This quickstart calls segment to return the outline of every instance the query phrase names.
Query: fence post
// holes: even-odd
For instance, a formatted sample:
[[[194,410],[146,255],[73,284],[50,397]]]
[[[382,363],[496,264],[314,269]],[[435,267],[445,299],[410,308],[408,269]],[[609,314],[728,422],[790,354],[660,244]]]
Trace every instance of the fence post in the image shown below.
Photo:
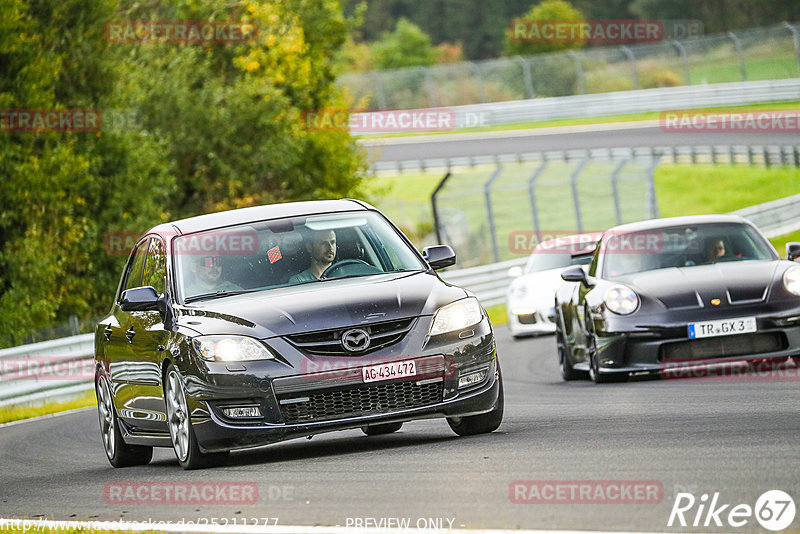
[[[648,218],[656,218],[660,217],[659,210],[657,202],[654,178],[655,171],[659,165],[662,155],[658,154],[653,160],[649,169],[648,170],[648,179],[647,198],[646,202],[648,207]]]
[[[784,21],[783,24],[792,33],[793,39],[793,43],[795,52],[799,76],[800,74],[800,36],[797,29],[793,25],[786,21]]]
[[[671,40],[672,44],[676,47],[679,53],[684,70],[684,85],[691,85],[691,77],[687,53],[685,47],[680,42],[676,40]]]
[[[611,176],[612,188],[612,194],[614,202],[614,206],[616,219],[616,224],[618,225],[622,224],[622,219],[621,208],[618,189],[618,178],[622,169],[629,161],[628,159],[624,159],[619,162],[617,166],[613,171]]]
[[[533,86],[530,65],[527,60],[520,56],[515,56],[514,60],[521,64],[523,75],[524,90],[526,99],[530,99],[535,97],[534,87]]]
[[[440,225],[440,219],[437,207],[437,196],[447,181],[452,176],[449,167],[447,172],[440,181],[431,195],[432,211],[434,222],[434,228],[438,244],[442,244]]]
[[[573,201],[576,214],[577,229],[579,234],[583,232],[583,226],[580,206],[578,193],[577,182],[578,177],[585,167],[588,162],[588,158],[583,158],[576,169],[572,174],[570,180],[572,191]]]
[[[574,50],[570,50],[566,52],[573,61],[575,66],[578,94],[586,94],[586,89],[584,75],[580,58]]]
[[[727,35],[733,42],[737,53],[741,75],[742,81],[747,81],[745,65],[744,59],[741,46],[741,42],[739,38],[732,32],[728,30]]]
[[[431,75],[431,69],[427,67],[417,67],[418,71],[422,74],[423,78],[423,82],[426,88],[428,93],[429,107],[433,107],[437,106],[437,100]]]
[[[375,71],[371,71],[370,74],[375,86],[379,109],[386,109],[388,108],[384,85],[381,76]]]
[[[635,57],[633,53],[629,47],[622,45],[620,48],[629,60],[631,71],[631,76],[634,89],[640,89],[639,83]]]
[[[475,62],[469,62],[470,67],[473,73],[475,80],[476,86],[478,93],[479,103],[486,103],[486,96],[484,90],[482,75],[481,69],[479,64]]]
[[[535,193],[535,183],[547,167],[548,161],[544,158],[539,166],[532,175],[528,182],[529,197],[531,205],[534,229],[535,231],[537,243],[541,242],[541,231],[538,210]]]
[[[484,193],[486,205],[489,228],[494,258],[495,262],[500,262],[499,249],[496,233],[496,229],[491,200],[491,187],[493,183],[500,175],[503,169],[503,165],[498,163],[497,169],[494,172],[484,185]]]

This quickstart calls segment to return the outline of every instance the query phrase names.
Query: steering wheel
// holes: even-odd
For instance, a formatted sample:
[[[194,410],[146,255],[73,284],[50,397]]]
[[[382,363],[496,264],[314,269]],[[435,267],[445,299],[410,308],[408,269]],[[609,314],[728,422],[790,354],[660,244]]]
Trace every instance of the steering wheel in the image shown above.
[[[365,266],[371,269],[376,269],[374,266],[361,259],[346,259],[338,261],[332,264],[321,273],[320,279],[330,279],[330,274],[334,272],[350,265],[354,265]]]

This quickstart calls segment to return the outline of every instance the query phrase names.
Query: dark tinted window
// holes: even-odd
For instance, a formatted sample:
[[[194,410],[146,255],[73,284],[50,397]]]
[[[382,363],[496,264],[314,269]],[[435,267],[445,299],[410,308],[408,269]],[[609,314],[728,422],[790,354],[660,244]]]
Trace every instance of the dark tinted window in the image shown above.
[[[142,286],[142,276],[147,250],[148,240],[144,240],[135,249],[129,262],[126,274],[126,280],[123,286],[123,289],[129,289]]]
[[[165,248],[163,242],[157,238],[152,238],[150,244],[145,265],[142,286],[151,286],[160,294],[165,293],[166,267],[166,261]]]

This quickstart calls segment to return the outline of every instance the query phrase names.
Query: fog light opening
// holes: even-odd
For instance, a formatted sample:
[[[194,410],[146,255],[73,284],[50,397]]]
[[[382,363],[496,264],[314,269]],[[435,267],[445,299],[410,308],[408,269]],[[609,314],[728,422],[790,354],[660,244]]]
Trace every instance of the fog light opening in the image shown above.
[[[220,408],[225,416],[231,419],[244,419],[261,418],[262,416],[260,409],[257,405],[246,405],[242,406],[231,406]]]
[[[459,377],[458,386],[459,389],[465,388],[483,382],[486,378],[489,370],[485,368],[474,372],[471,372],[465,375]]]

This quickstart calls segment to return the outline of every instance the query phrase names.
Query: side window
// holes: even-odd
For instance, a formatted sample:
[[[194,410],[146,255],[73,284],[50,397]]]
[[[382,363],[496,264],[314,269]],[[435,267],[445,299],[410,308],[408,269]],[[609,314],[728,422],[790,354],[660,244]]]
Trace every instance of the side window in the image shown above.
[[[155,289],[157,293],[162,294],[165,292],[166,268],[166,260],[164,243],[159,238],[155,237],[150,240],[149,250],[144,268],[143,281],[142,286],[151,286]]]
[[[142,286],[142,274],[146,256],[148,243],[149,241],[146,239],[138,245],[134,251],[126,273],[126,280],[122,289],[129,289]]]

